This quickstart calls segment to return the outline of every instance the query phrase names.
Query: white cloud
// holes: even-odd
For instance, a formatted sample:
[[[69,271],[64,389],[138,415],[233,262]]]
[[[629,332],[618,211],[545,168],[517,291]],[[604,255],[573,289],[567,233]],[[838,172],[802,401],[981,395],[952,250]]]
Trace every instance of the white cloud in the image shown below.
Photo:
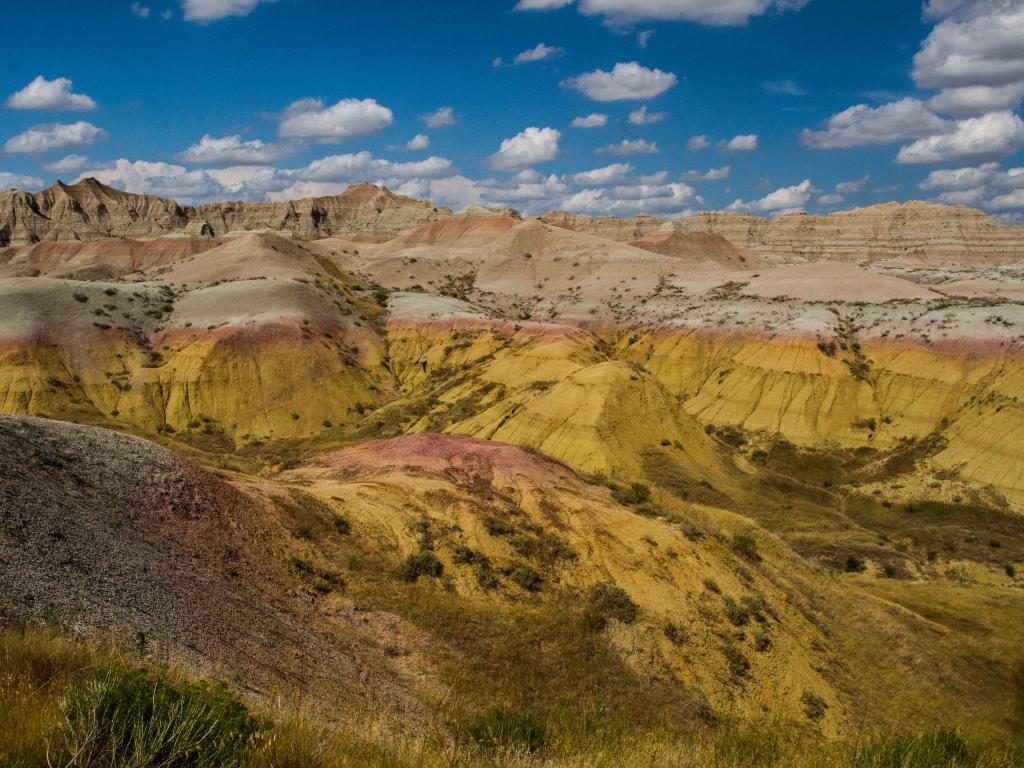
[[[1024,209],[1024,189],[1017,189],[1015,190],[998,196],[989,201],[987,207],[993,210]]]
[[[685,173],[683,178],[688,181],[697,181],[701,180],[710,181],[715,181],[727,179],[731,172],[731,166],[726,165],[720,168],[713,168],[705,172],[697,170],[692,170]]]
[[[612,144],[595,150],[597,154],[606,154],[616,156],[623,156],[637,154],[656,154],[658,151],[657,144],[643,139],[635,140],[623,140],[617,144]]]
[[[209,199],[223,193],[223,187],[205,171],[190,171],[182,166],[158,162],[138,161],[132,162],[122,158],[108,165],[84,171],[78,178],[93,177],[105,184],[136,194],[151,194],[186,202]]]
[[[454,175],[451,161],[445,158],[435,156],[419,161],[404,163],[395,163],[387,160],[374,158],[371,153],[364,151],[355,154],[333,155],[313,161],[303,168],[289,172],[293,177],[308,181],[337,182],[353,182],[368,179],[384,180],[422,178],[437,178]]]
[[[870,179],[870,175],[866,175],[857,179],[838,183],[836,186],[836,192],[843,195],[862,191]]]
[[[799,184],[778,189],[758,200],[750,201],[745,201],[738,199],[729,206],[729,210],[745,210],[776,215],[795,212],[804,208],[811,198],[817,191],[809,180],[804,180]]]
[[[519,11],[552,10],[562,8],[570,4],[574,0],[519,0],[514,10]]]
[[[692,152],[703,150],[710,146],[710,142],[707,136],[702,134],[703,135],[697,135],[690,138],[687,143],[687,149]]]
[[[245,16],[252,12],[261,2],[274,2],[274,0],[181,0],[185,20],[203,23],[217,20],[232,16],[237,17]]]
[[[548,46],[542,42],[533,48],[523,51],[515,56],[512,63],[515,65],[531,62],[539,61],[563,54],[565,49],[553,46]]]
[[[43,165],[44,170],[57,175],[62,175],[74,173],[85,167],[89,162],[87,157],[81,155],[69,154],[62,159]]]
[[[727,141],[723,141],[718,144],[727,151],[752,151],[757,149],[758,145],[758,134],[747,134],[745,135],[738,135]]]
[[[96,109],[97,103],[88,95],[71,93],[73,84],[70,79],[62,77],[49,81],[38,75],[29,84],[9,97],[5,103],[7,107],[15,109],[43,109],[53,111],[90,111]]]
[[[636,34],[636,43],[641,48],[647,48],[650,41],[655,34],[655,30],[640,30]]]
[[[589,186],[600,186],[619,181],[634,170],[632,165],[625,163],[617,163],[573,175],[572,180],[574,184]]]
[[[456,117],[453,108],[449,106],[443,106],[434,112],[422,115],[421,118],[428,127],[434,129],[455,125],[456,121]]]
[[[693,206],[703,204],[703,200],[692,187],[681,182],[664,185],[624,185],[607,188],[590,188],[582,190],[562,200],[559,207],[570,211],[597,214],[631,215],[642,212],[675,217],[694,213]]]
[[[422,150],[428,148],[430,144],[429,136],[425,134],[416,134],[413,138],[408,141],[406,145],[406,149],[414,151]]]
[[[603,16],[607,22],[615,26],[627,25],[644,20],[678,20],[718,26],[746,25],[750,18],[772,11],[784,11],[802,8],[809,0],[579,0],[578,7],[582,14]],[[562,8],[570,4],[573,0],[519,0],[514,10],[550,10]]]
[[[306,138],[332,143],[377,133],[393,123],[393,112],[372,99],[344,99],[329,107],[325,107],[321,99],[303,99],[292,103],[286,110],[278,129],[279,136],[290,138]]]
[[[498,152],[489,158],[489,166],[497,170],[517,170],[552,160],[557,155],[561,133],[553,128],[529,127],[515,136],[502,141]]]
[[[997,111],[1018,109],[1024,99],[1024,81],[999,86],[975,85],[942,90],[928,101],[928,107],[934,111],[959,117],[965,117]]]
[[[628,122],[634,125],[647,125],[662,122],[667,116],[668,112],[656,112],[648,113],[646,104],[637,109],[629,113]]]
[[[578,117],[574,118],[571,124],[572,127],[583,128],[604,127],[607,123],[609,117],[605,114],[593,113],[585,117]]]
[[[144,19],[149,17],[151,12],[149,7],[144,5],[139,2],[132,2],[130,8],[133,15]]]
[[[170,20],[173,16],[173,15],[172,11],[168,9],[161,13],[161,18],[165,20]]]
[[[781,81],[768,81],[762,83],[762,87],[765,92],[772,95],[805,96],[809,92],[792,80],[783,80]]]
[[[72,146],[85,146],[106,137],[105,131],[85,121],[79,121],[72,124],[63,124],[59,123],[35,126],[9,139],[4,146],[5,151],[12,154],[21,153],[35,153]]]
[[[953,169],[944,169],[932,171],[925,180],[918,185],[921,190],[965,190],[978,187],[991,182],[1000,171],[999,163],[988,163],[977,167],[965,167]]]
[[[914,79],[921,88],[952,88],[981,85],[995,86],[1024,81],[1024,5],[1018,0],[996,0],[987,2],[975,0],[971,2],[954,3],[930,2],[926,10],[927,15],[934,19],[945,17],[931,32],[914,58]]]
[[[678,80],[675,74],[656,69],[647,69],[636,62],[616,63],[610,72],[598,70],[567,79],[562,82],[563,87],[576,89],[595,101],[633,100],[654,98],[677,84]]]
[[[1024,207],[1024,168],[1013,168],[1003,171],[998,163],[986,163],[982,165],[932,171],[918,186],[922,190],[940,192],[935,199],[941,203],[979,206],[987,210],[1004,210]]]
[[[24,189],[37,189],[42,187],[45,182],[41,179],[25,175],[21,175],[7,172],[0,172],[0,189],[9,189],[13,188]]]
[[[1019,116],[1010,112],[998,112],[960,121],[951,132],[922,139],[902,148],[897,157],[897,162],[905,164],[982,161],[1007,156],[1024,146],[1024,123]]]
[[[873,108],[865,104],[856,105],[830,117],[824,131],[813,131],[806,129],[800,133],[801,144],[816,149],[827,149],[886,144],[909,139],[921,138],[945,132],[950,128],[949,123],[933,113],[918,99],[905,98],[899,101]]]
[[[257,139],[242,141],[239,134],[216,138],[206,134],[198,142],[180,153],[179,159],[186,162],[201,164],[252,164],[271,163],[293,154],[298,148],[295,144],[285,145],[266,143]]]
[[[844,203],[845,199],[842,195],[836,194],[825,194],[818,197],[817,202],[821,205],[829,206]]]

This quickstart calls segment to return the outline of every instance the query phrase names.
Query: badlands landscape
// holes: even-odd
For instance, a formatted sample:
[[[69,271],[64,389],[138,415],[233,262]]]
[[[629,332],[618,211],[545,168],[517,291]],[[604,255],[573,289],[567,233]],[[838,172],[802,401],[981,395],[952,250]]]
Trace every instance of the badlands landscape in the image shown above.
[[[680,219],[520,213],[474,205],[458,211],[361,183],[338,195],[285,202],[188,204],[119,191],[90,178],[36,192],[0,192],[0,604],[10,627],[2,641],[5,765],[33,765],[47,723],[82,663],[155,681],[186,701],[210,695],[227,719],[248,708],[239,731],[260,743],[253,765],[1019,765],[1012,746],[1024,727],[1024,449],[1024,227],[1005,225],[972,208],[919,202],[881,204],[827,215],[708,213]]]

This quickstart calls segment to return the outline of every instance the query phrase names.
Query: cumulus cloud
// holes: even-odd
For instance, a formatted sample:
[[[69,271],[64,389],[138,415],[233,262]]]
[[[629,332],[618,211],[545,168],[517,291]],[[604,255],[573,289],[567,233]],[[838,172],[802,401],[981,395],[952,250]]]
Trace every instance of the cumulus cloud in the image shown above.
[[[959,121],[950,132],[918,140],[902,148],[897,157],[897,163],[907,164],[980,161],[1008,156],[1024,146],[1024,123],[1018,115],[1008,111],[995,113]]]
[[[1024,168],[1011,168],[1004,171],[999,164],[994,162],[980,165],[938,170],[933,171],[918,185],[921,190],[938,193],[935,198],[939,203],[975,205],[991,211],[1014,209],[1024,209]]]
[[[423,184],[428,190],[432,182],[454,177],[456,172],[450,160],[440,157],[430,157],[420,161],[403,163],[375,157],[369,152],[332,155],[317,159],[302,167],[289,169],[263,165],[241,165],[209,170],[194,170],[178,164],[120,159],[112,163],[83,171],[79,178],[94,176],[103,182],[128,191],[170,197],[186,203],[229,198],[238,199],[283,200],[312,196],[337,194],[353,183],[364,181],[393,188],[407,184]]]
[[[767,94],[774,95],[803,96],[808,95],[807,91],[792,80],[784,80],[780,81],[767,81],[762,83],[762,88]]]
[[[540,61],[559,56],[564,54],[564,49],[560,47],[547,45],[542,42],[535,47],[522,51],[513,58],[511,65],[519,65],[532,62]],[[500,57],[494,60],[494,66],[503,66],[503,61]]]
[[[428,127],[434,129],[455,125],[456,121],[456,117],[453,108],[449,106],[443,106],[434,112],[422,115],[421,118]]]
[[[775,215],[796,212],[803,209],[817,191],[809,180],[804,180],[799,184],[775,190],[759,200],[745,201],[738,199],[729,206],[729,210],[737,211],[744,210]]]
[[[718,144],[727,151],[752,151],[757,149],[759,143],[757,134],[746,134],[744,135],[738,135],[727,141],[723,141]]]
[[[608,114],[593,113],[585,117],[575,117],[570,126],[578,128],[585,128],[602,127],[606,125],[608,120]]]
[[[982,85],[966,86],[942,90],[927,102],[930,109],[936,112],[964,117],[997,111],[1018,109],[1024,99],[1024,82],[995,86]]]
[[[406,149],[414,151],[417,151],[425,149],[430,146],[430,138],[425,134],[416,134],[413,138],[408,141],[406,145]]]
[[[698,181],[702,180],[709,181],[715,181],[727,179],[731,172],[731,166],[726,165],[720,168],[713,168],[705,172],[697,170],[693,170],[686,172],[683,176],[684,180],[689,181]]]
[[[499,150],[489,158],[489,166],[496,170],[519,170],[552,160],[557,155],[561,134],[557,129],[529,127],[515,136],[502,141]]]
[[[79,121],[72,124],[64,124],[58,123],[35,126],[7,140],[4,146],[5,151],[11,154],[26,153],[38,153],[71,146],[85,146],[106,137],[105,131],[85,121]]]
[[[782,11],[800,9],[810,0],[579,0],[578,9],[583,14],[603,17],[607,23],[617,26],[629,25],[644,20],[676,20],[716,26],[734,26],[746,24],[750,18],[772,11]],[[573,0],[519,0],[514,10],[550,10],[562,8],[570,4]]]
[[[41,109],[53,111],[90,111],[96,109],[97,103],[88,95],[72,93],[72,80],[62,77],[50,81],[39,75],[22,89],[9,96],[5,103],[8,108],[27,110],[32,109]]]
[[[133,15],[144,19],[150,17],[150,8],[139,2],[132,2],[130,8]]]
[[[199,141],[179,154],[179,159],[185,162],[201,164],[257,164],[272,163],[291,155],[299,148],[293,144],[279,144],[267,143],[257,139],[243,141],[238,134],[216,138],[206,134]]]
[[[703,135],[697,135],[690,138],[687,143],[687,149],[692,152],[703,150],[710,146],[710,141],[707,136],[702,134]]]
[[[185,20],[194,22],[203,23],[219,20],[228,17],[239,17],[248,16],[261,2],[272,2],[276,0],[181,0]]]
[[[327,108],[321,99],[301,99],[288,106],[278,128],[279,135],[286,138],[312,139],[328,143],[334,143],[377,133],[393,123],[393,112],[372,99],[344,99]]]
[[[658,151],[657,144],[643,139],[635,140],[623,140],[617,144],[612,144],[595,150],[597,154],[606,154],[614,156],[623,156],[637,154],[656,154]]]
[[[62,159],[43,165],[44,170],[59,176],[62,175],[74,173],[85,167],[89,162],[87,157],[75,154],[69,154]]]
[[[842,195],[854,193],[862,191],[870,179],[870,175],[866,175],[857,179],[841,182],[836,185],[836,192]]]
[[[635,169],[632,165],[625,163],[616,163],[610,165],[584,172],[577,173],[571,177],[574,184],[587,186],[602,186],[621,180]]]
[[[602,101],[651,99],[663,93],[678,83],[678,79],[675,74],[657,69],[649,69],[635,62],[616,63],[611,71],[597,70],[564,80],[562,85],[579,91],[595,101]]]
[[[800,135],[801,144],[816,149],[848,148],[859,146],[888,144],[894,142],[925,137],[945,132],[949,129],[949,123],[932,112],[918,99],[906,98],[899,101],[872,108],[865,104],[856,105],[830,117],[823,131],[803,130]]]
[[[648,107],[645,105],[629,113],[628,122],[634,125],[647,125],[662,122],[667,116],[668,112],[648,112]]]
[[[513,10],[521,11],[552,10],[562,8],[572,3],[574,0],[519,0]]]
[[[841,194],[823,194],[818,197],[817,200],[819,204],[827,206],[836,205],[843,203],[845,199]]]
[[[160,162],[132,161],[122,158],[108,165],[98,167],[81,172],[79,179],[93,177],[105,184],[136,194],[150,194],[171,198],[188,203],[217,196],[223,191],[223,187],[205,171],[191,171],[182,166]]]
[[[682,216],[694,213],[693,206],[703,204],[703,200],[692,187],[683,183],[665,184],[640,184],[584,189],[562,200],[559,207],[571,211],[596,214],[630,215],[643,212],[673,217]]]
[[[41,188],[44,184],[43,180],[35,177],[6,172],[0,172],[0,189],[12,189],[14,188],[31,190]]]
[[[925,9],[925,18],[938,22],[914,57],[913,77],[920,87],[942,89],[928,104],[935,110],[961,117],[975,116],[995,111],[1019,109],[1024,93],[1024,4],[1016,0],[930,0]]]

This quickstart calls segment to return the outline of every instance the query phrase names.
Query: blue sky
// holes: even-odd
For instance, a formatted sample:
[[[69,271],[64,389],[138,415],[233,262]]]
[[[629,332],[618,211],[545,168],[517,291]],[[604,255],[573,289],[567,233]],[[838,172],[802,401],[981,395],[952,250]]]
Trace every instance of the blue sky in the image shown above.
[[[510,205],[533,214],[555,207],[595,213],[682,215],[701,209],[734,209],[771,216],[797,209],[820,212],[891,200],[928,199],[972,204],[1012,221],[1024,218],[1024,120],[1024,0],[615,0],[472,0],[346,3],[323,0],[106,0],[101,3],[55,0],[4,9],[8,29],[19,30],[0,52],[0,186],[35,188],[89,174],[120,188],[195,201],[232,198],[275,199],[334,193],[361,179],[457,207],[473,201]]]

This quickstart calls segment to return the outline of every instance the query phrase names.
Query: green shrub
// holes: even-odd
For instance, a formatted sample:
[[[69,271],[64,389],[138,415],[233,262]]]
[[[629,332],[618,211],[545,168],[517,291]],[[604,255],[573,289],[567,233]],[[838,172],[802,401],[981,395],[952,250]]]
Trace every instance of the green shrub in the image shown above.
[[[523,589],[531,592],[540,591],[543,579],[538,571],[530,565],[524,563],[520,563],[513,567],[509,573],[511,580]]]
[[[805,714],[811,721],[816,722],[820,721],[825,715],[828,705],[823,698],[813,692],[804,690],[801,697],[801,702]]]
[[[749,674],[750,664],[747,658],[737,646],[730,642],[723,645],[723,652],[726,658],[731,674],[736,678],[746,678]]]
[[[260,734],[269,727],[266,722],[251,715],[223,684],[173,683],[163,674],[143,669],[125,670],[107,669],[69,690],[62,711],[63,719],[53,737],[54,752],[65,756],[55,764],[87,768],[131,768],[157,766],[161,768],[229,768],[242,765],[246,754],[258,743]]]
[[[955,729],[943,728],[916,736],[897,736],[879,739],[852,747],[849,761],[856,766],[869,766],[873,768],[902,768],[911,766],[915,768],[980,768],[1005,764],[1001,761],[997,762],[990,761],[992,757],[969,742]],[[1015,764],[1007,761],[1006,765]]]
[[[441,576],[443,572],[443,565],[434,553],[430,551],[421,551],[409,555],[403,560],[400,570],[401,577],[407,582],[416,582],[420,576],[436,578]]]
[[[747,533],[738,532],[733,535],[732,544],[733,549],[745,558],[752,560],[756,560],[760,559],[757,542],[751,534]]]
[[[739,604],[731,597],[724,597],[725,615],[734,626],[739,627],[745,626],[749,622],[750,616],[749,611],[744,607]]]
[[[514,711],[503,707],[496,707],[465,724],[462,730],[471,740],[488,749],[534,752],[544,746],[546,736],[544,726],[531,714]]]
[[[487,590],[496,589],[499,585],[499,579],[497,574],[488,559],[485,558],[478,563],[475,573],[477,582],[483,589]]]
[[[585,619],[590,626],[599,630],[605,627],[609,619],[616,619],[627,624],[631,624],[635,622],[638,612],[638,607],[626,591],[612,583],[598,583],[592,587],[584,614]]]
[[[860,573],[865,571],[867,567],[863,559],[851,554],[847,558],[842,569],[848,573]]]

